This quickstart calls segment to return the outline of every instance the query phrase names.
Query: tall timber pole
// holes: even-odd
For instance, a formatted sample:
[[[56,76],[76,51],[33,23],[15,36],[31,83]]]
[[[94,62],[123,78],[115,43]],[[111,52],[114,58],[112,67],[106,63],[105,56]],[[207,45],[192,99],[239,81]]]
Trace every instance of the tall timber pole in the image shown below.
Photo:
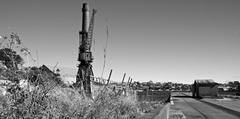
[[[94,15],[96,12],[96,10],[93,10],[92,15],[91,21],[89,21],[89,7],[87,3],[83,3],[82,12],[82,31],[79,32],[79,51],[78,60],[80,63],[78,66],[78,70],[76,78],[76,82],[79,89],[81,92],[82,84],[86,95],[91,98],[92,97],[91,90],[91,79],[94,76],[91,63],[93,62],[93,58],[91,50],[92,40],[93,29],[94,23]]]

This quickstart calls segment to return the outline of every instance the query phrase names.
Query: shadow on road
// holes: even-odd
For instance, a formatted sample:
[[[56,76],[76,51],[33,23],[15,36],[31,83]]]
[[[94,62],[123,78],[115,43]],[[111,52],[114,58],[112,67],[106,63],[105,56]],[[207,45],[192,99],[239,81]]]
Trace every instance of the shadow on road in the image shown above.
[[[198,97],[186,96],[173,96],[171,97],[184,98],[192,98],[198,100],[204,99],[202,97]]]
[[[172,97],[185,98],[194,98],[191,96],[172,96]]]

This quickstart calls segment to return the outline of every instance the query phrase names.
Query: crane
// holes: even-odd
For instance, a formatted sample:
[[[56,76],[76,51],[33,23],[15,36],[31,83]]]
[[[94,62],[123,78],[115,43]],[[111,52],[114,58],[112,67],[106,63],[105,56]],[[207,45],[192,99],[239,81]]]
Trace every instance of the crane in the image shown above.
[[[98,10],[94,9],[92,11],[92,15],[89,26],[88,33],[88,40],[90,43],[90,48],[91,50],[92,42],[93,35],[94,23],[94,17],[97,11]]]
[[[76,78],[76,83],[78,88],[79,87],[81,93],[81,88],[83,84],[83,86],[85,93],[88,97],[92,98],[91,91],[91,78],[93,78],[93,72],[91,63],[93,62],[93,58],[91,50],[92,40],[93,36],[94,22],[94,17],[96,13],[96,11],[97,10],[93,9],[90,24],[89,21],[89,8],[87,4],[88,3],[83,3],[82,14],[82,30],[83,31],[79,32],[80,40],[79,45],[80,43],[79,50],[78,60],[80,63],[78,66],[78,70]]]

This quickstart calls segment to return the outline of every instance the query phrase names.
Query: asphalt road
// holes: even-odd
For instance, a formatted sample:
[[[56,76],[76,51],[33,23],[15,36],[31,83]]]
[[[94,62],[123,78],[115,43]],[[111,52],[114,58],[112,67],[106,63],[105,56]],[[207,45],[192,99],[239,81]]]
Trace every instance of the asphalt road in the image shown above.
[[[190,97],[184,96],[180,96],[176,97],[173,97],[173,102],[174,104],[170,106],[170,112],[173,112],[173,114],[170,115],[170,119],[236,119],[240,119],[240,117],[238,117],[229,113],[228,113],[223,110],[216,108],[198,100],[194,99]],[[175,112],[183,114],[184,115],[180,117],[182,118],[178,118],[181,116],[174,116],[174,111]]]

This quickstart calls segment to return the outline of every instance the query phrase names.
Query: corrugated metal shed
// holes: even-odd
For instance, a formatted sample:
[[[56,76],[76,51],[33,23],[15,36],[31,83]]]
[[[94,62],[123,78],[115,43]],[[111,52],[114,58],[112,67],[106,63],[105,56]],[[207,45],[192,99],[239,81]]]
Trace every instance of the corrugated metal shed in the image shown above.
[[[210,96],[217,96],[217,92],[218,90],[217,85],[219,84],[215,82],[211,79],[198,80],[200,79],[196,80],[195,80],[193,85],[192,86],[192,91],[193,97],[197,97]]]

